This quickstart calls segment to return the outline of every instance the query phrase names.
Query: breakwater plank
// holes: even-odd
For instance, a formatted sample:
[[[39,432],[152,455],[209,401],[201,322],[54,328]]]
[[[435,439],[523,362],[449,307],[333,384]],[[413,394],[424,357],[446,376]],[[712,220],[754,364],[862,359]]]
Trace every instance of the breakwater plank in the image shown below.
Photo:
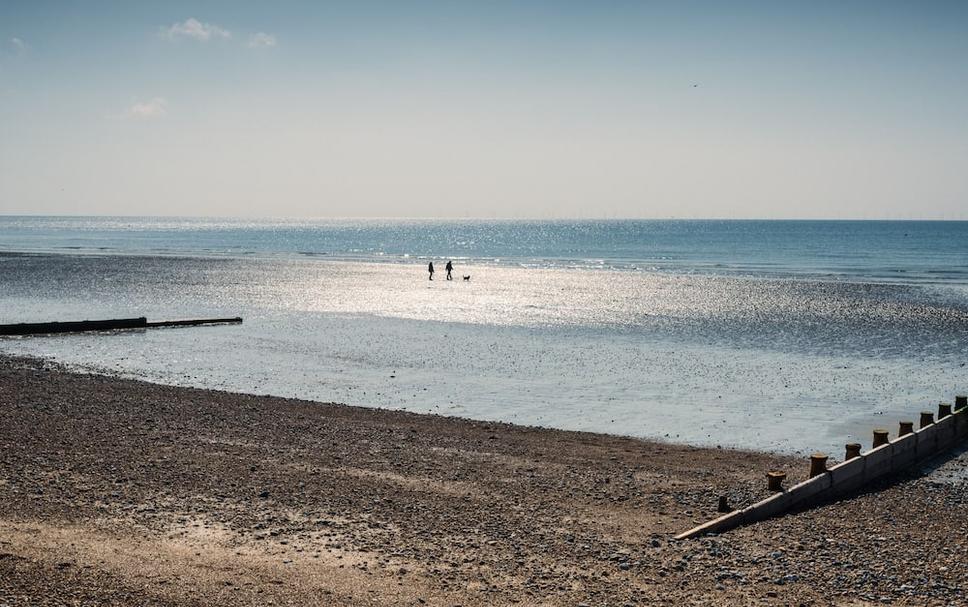
[[[194,319],[180,320],[156,321],[147,323],[146,327],[165,327],[188,326],[196,326],[212,324],[239,324],[243,322],[242,317],[231,317],[228,318]]]
[[[120,329],[126,329],[143,328],[147,326],[147,319],[144,317],[134,318],[56,322],[7,324],[0,326],[0,335],[28,335],[58,333],[101,331]]]
[[[8,324],[0,325],[0,336],[16,336],[67,333],[162,327],[195,326],[214,324],[236,324],[244,322],[241,317],[197,319],[158,321],[149,322],[146,317],[116,319],[57,322]]]
[[[956,410],[951,413],[951,405],[941,403],[937,422],[924,424],[919,430],[913,431],[907,426],[907,433],[837,465],[826,469],[809,479],[740,510],[736,510],[677,535],[675,539],[686,539],[709,534],[721,533],[740,526],[757,522],[782,514],[792,509],[808,507],[827,500],[842,496],[868,483],[897,473],[957,446],[968,438],[968,404],[962,395],[956,398]]]

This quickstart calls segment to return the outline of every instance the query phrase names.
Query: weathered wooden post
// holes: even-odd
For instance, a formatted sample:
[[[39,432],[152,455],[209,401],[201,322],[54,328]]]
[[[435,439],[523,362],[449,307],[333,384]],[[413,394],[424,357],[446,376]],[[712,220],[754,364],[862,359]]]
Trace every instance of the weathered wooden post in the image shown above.
[[[955,410],[960,410],[965,409],[968,405],[968,396],[963,395],[959,395],[955,397]]]
[[[828,456],[823,453],[815,453],[810,456],[810,479],[826,472],[827,470],[826,463],[827,465]]]
[[[845,461],[850,460],[857,457],[860,457],[862,445],[859,443],[848,443],[845,447],[846,452],[845,455]]]
[[[913,432],[913,421],[900,421],[899,424],[899,430],[898,435],[899,437],[904,436]]]
[[[888,444],[889,440],[888,435],[888,431],[884,429],[874,429],[873,434],[873,442],[872,447],[875,448]]]
[[[939,403],[938,408],[938,421],[952,414],[952,405],[949,403]]]
[[[786,477],[786,473],[781,471],[771,471],[767,473],[768,483],[768,490],[777,492],[783,490],[782,484]]]
[[[920,428],[925,428],[925,427],[934,423],[934,416],[933,412],[927,411],[922,411],[920,415]]]

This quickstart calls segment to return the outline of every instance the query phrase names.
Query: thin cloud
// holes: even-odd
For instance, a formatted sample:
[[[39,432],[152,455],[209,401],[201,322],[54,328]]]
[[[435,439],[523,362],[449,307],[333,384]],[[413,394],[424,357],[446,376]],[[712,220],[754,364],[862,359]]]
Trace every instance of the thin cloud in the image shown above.
[[[219,38],[226,39],[231,38],[231,32],[223,28],[213,24],[203,23],[194,18],[190,18],[182,22],[174,24],[166,28],[162,27],[162,35],[170,40],[174,40],[183,37],[191,38],[200,41],[208,41],[214,38]]]
[[[157,97],[145,102],[137,102],[126,110],[124,115],[128,118],[140,120],[148,120],[162,117],[167,114],[167,100],[161,97]]]
[[[22,38],[13,37],[7,41],[6,46],[0,46],[0,55],[8,55],[14,57],[18,57],[27,53],[30,49]]]
[[[269,47],[274,47],[277,43],[276,36],[262,32],[258,32],[250,36],[248,43],[248,46],[252,48]]]

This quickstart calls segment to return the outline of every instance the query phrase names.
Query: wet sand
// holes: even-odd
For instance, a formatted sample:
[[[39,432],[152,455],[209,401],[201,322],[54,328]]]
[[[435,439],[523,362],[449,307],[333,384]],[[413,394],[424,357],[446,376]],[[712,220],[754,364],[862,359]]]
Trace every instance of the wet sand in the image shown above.
[[[765,471],[786,468],[792,481],[805,476],[807,462],[770,454],[684,446],[608,436],[177,387],[72,372],[35,359],[0,357],[0,605],[683,605],[765,605],[964,604],[968,575],[968,490],[964,475],[966,454],[843,501],[709,538],[677,542],[671,536],[716,515],[717,497],[727,494],[732,504],[742,507],[765,495]]]

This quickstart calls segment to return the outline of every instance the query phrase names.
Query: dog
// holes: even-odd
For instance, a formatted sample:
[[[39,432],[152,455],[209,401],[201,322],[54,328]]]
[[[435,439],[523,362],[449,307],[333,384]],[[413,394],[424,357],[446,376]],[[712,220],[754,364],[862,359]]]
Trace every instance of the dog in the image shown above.
[[[463,275],[463,280],[466,281],[470,281],[471,276],[469,275]]]

